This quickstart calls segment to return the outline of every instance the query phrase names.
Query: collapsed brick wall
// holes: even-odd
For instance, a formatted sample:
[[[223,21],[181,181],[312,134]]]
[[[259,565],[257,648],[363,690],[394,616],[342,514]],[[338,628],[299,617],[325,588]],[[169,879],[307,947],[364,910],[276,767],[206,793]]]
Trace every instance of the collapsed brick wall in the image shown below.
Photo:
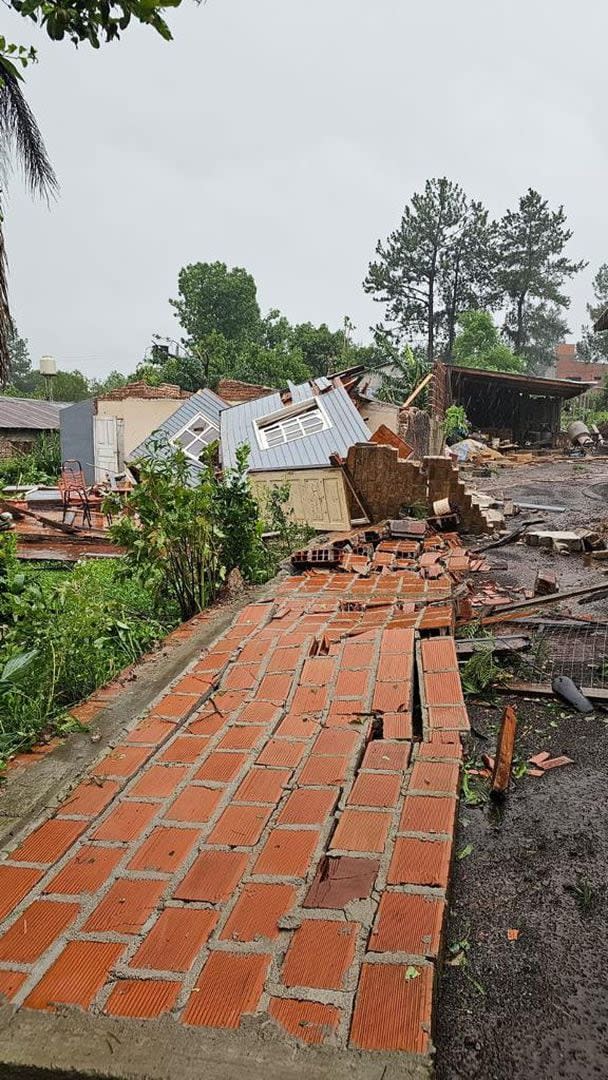
[[[424,458],[422,462],[400,460],[396,449],[371,443],[360,443],[351,447],[348,452],[347,467],[353,486],[374,522],[397,517],[403,508],[423,508],[431,514],[434,502],[448,498],[452,507],[458,511],[464,531],[476,534],[486,531],[499,523],[491,514],[480,506],[461,478],[458,469],[451,460],[442,456]]]

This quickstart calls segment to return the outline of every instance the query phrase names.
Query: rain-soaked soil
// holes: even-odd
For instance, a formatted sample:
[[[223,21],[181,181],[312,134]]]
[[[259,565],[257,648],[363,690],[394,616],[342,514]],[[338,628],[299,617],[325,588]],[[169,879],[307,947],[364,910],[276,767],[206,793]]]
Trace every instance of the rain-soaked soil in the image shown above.
[[[608,710],[585,718],[557,702],[498,694],[493,706],[468,703],[474,730],[468,746],[469,766],[479,765],[480,754],[494,751],[496,726],[506,703],[516,705],[519,723],[516,755],[519,762],[542,750],[572,758],[574,763],[541,776],[516,779],[502,809],[488,802],[484,782],[471,777],[462,801],[447,933],[447,960],[441,980],[436,1036],[436,1080],[535,1080],[608,1078]],[[586,494],[591,485],[608,483],[608,466],[597,464],[575,469],[568,462],[505,470],[498,476],[478,483],[478,488],[568,506],[566,513],[550,515],[553,529],[590,527],[608,515],[606,504]],[[507,561],[508,569],[493,576],[504,584],[530,586],[539,564],[556,570],[563,589],[603,576],[585,566],[581,555],[551,556],[517,544],[492,553],[494,562]],[[605,618],[608,612],[606,601],[570,610]]]

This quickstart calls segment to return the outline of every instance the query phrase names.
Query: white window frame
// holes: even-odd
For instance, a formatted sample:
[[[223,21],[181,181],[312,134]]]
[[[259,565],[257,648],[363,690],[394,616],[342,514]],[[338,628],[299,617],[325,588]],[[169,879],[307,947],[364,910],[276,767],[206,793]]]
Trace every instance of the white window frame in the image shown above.
[[[312,397],[303,401],[295,403],[273,413],[265,415],[254,420],[254,429],[259,447],[263,450],[274,449],[332,428],[332,424],[319,398]],[[287,438],[283,426],[299,419],[302,415],[310,413],[314,410],[321,417],[322,425],[316,432],[306,432],[299,424],[299,432]],[[280,442],[268,442],[267,430],[276,426],[282,430],[284,436]]]
[[[198,441],[211,430],[219,434],[219,430],[218,426],[201,412],[192,416],[170,439],[170,443],[180,449],[192,460],[199,463],[199,456],[190,453],[189,449],[194,442]],[[191,427],[200,420],[204,420],[206,426],[203,431],[193,432]],[[186,431],[193,437],[187,447],[182,444],[180,440],[182,436]]]

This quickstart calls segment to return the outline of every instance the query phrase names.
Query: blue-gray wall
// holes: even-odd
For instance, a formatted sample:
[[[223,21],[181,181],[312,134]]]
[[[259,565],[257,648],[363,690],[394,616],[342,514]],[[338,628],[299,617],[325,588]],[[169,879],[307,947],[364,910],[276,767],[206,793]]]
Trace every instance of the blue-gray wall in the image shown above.
[[[60,417],[60,440],[62,461],[73,459],[80,461],[88,484],[93,484],[95,480],[94,459],[94,402],[90,399],[72,405],[61,410]]]

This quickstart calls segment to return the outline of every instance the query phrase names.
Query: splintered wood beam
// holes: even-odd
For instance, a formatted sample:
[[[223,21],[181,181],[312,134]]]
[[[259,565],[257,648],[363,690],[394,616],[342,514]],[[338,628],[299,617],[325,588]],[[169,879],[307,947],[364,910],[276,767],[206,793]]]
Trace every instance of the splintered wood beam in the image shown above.
[[[499,798],[505,795],[509,787],[514,750],[517,725],[517,716],[515,710],[512,706],[507,706],[504,712],[499,729],[496,754],[491,786],[492,795]]]
[[[431,381],[434,374],[433,372],[429,372],[418,385],[406,400],[400,408],[405,409],[412,405],[413,403],[419,395]]]

